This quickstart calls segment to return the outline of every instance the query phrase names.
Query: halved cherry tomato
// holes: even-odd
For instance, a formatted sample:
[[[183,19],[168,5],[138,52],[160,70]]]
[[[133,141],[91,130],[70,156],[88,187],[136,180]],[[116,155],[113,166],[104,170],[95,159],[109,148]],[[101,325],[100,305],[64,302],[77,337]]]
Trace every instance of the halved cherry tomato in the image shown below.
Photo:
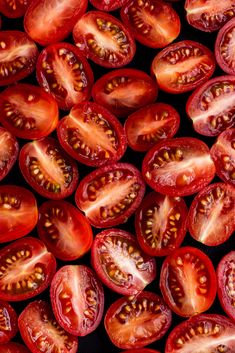
[[[145,287],[155,279],[156,273],[156,265],[155,260],[144,253],[140,248],[134,236],[128,232],[118,229],[109,229],[97,234],[93,243],[91,253],[91,259],[92,265],[102,282],[114,291],[124,295],[135,295],[142,291]]]
[[[119,70],[114,70],[104,75],[98,80],[95,83],[92,90],[92,98],[98,103],[104,106],[114,114],[119,117],[124,117],[138,109],[146,105],[154,102],[157,97],[158,91],[157,85],[150,76],[141,70],[131,69],[117,69]]]
[[[129,1],[127,0],[90,0],[90,3],[95,7],[100,10],[105,11],[112,11],[116,10],[121,7]]]
[[[4,343],[6,343],[10,341],[16,334],[18,330],[18,317],[15,311],[12,306],[8,303],[4,301],[0,301],[0,346]],[[6,351],[3,353],[7,353],[7,349]]]
[[[77,336],[84,336],[95,330],[99,325],[102,318],[104,307],[104,294],[102,285],[92,270],[86,266],[82,265],[68,265],[61,268],[55,275],[51,284],[50,293],[53,310],[55,316],[60,325],[68,332]]]
[[[28,7],[31,0],[12,0],[14,1],[8,0],[1,0],[0,3],[0,13],[9,18],[18,18],[24,16],[25,13]]]
[[[101,11],[90,11],[81,17],[76,24],[73,30],[73,37],[76,45],[84,55],[96,63],[107,68],[118,67],[126,65],[133,59],[136,48],[134,39],[131,33],[116,17]]]
[[[38,218],[38,214],[37,203],[35,198],[31,191],[27,190],[26,188],[14,185],[1,185],[0,188],[0,243],[11,241],[15,239],[20,238],[30,233],[37,223]]]
[[[179,127],[180,121],[180,117],[177,111],[173,107],[168,104],[162,103],[155,103],[155,104],[144,107],[130,115],[125,122],[124,128],[126,133],[129,146],[134,150],[139,151],[147,151],[151,147],[161,140],[173,137],[176,133]]]
[[[235,18],[233,18],[221,28],[217,36],[217,38],[215,44],[215,54],[216,60],[221,69],[227,73],[233,75],[235,75],[235,54],[233,48],[234,48],[233,44],[234,44],[233,38],[235,31]]]
[[[140,348],[145,346],[162,338],[170,327],[172,318],[171,311],[160,296],[153,293],[143,291],[138,296],[124,297],[120,298],[110,306],[106,313],[104,321],[105,328],[110,339],[114,345],[120,348],[125,349]]]
[[[170,45],[157,54],[152,63],[151,69],[157,80],[159,87],[164,91],[175,94],[182,93],[192,90],[199,86],[210,78],[214,72],[215,68],[215,59],[213,53],[205,46],[197,42],[189,40],[185,40]]]
[[[202,190],[197,195],[193,201],[189,210],[188,221],[189,232],[193,238],[202,243],[209,246],[215,246],[224,243],[232,234],[235,230],[235,189],[230,185],[222,183],[216,183],[210,185]]]
[[[8,85],[26,77],[35,69],[38,52],[37,46],[24,32],[18,31],[1,31],[0,34],[0,86]]]
[[[202,313],[210,308],[215,298],[217,288],[215,271],[212,263],[208,256],[198,249],[193,247],[183,247],[178,249],[177,249],[167,257],[163,263],[160,276],[160,288],[166,302],[173,311],[180,316],[187,317]]]
[[[178,15],[170,5],[158,0],[131,0],[121,8],[121,17],[126,26],[130,28],[136,40],[137,40],[144,45],[154,48],[161,48],[166,46],[178,37],[181,27],[180,19]]]
[[[71,261],[79,258],[85,254],[90,248],[92,244],[93,236],[91,226],[85,217],[78,209],[68,202],[59,200],[61,201],[48,201],[42,204],[39,210],[39,218],[37,226],[39,236],[51,252],[58,258],[64,261]]]
[[[227,75],[214,78],[205,83],[192,93],[188,100],[186,107],[186,111],[190,119],[192,119],[194,129],[199,133],[206,136],[216,136],[225,130],[234,126],[234,113],[235,91],[235,76],[231,76]]]
[[[49,304],[41,300],[40,300],[29,303],[21,313],[18,320],[19,324],[19,328],[21,336],[25,343],[27,345],[31,352],[36,353],[48,352],[54,353],[58,352],[69,353],[76,353],[78,346],[78,340],[76,336],[71,335],[62,328],[55,319],[53,313]]]
[[[38,139],[48,135],[56,128],[58,121],[59,113],[57,104],[53,97],[39,87],[29,84],[23,84],[19,83],[8,88],[0,94],[0,120],[3,125],[16,136],[25,139]]]
[[[161,353],[158,351],[146,348],[141,348],[143,349],[134,349],[128,350],[124,352],[120,352],[123,353]]]
[[[140,172],[137,168],[130,164],[126,163],[113,163],[96,170],[85,176],[78,186],[75,196],[75,200],[76,204],[85,214],[90,223],[97,228],[110,227],[126,222],[127,220],[134,212],[140,204],[145,192],[145,185]]]
[[[84,164],[95,167],[119,160],[123,155],[127,147],[127,143],[125,133],[123,127],[117,118],[104,108],[96,103],[90,102],[86,102],[73,107],[68,116],[64,117],[59,123],[57,130],[58,137],[61,145],[72,157]]]
[[[36,296],[47,288],[50,284],[56,270],[56,262],[54,257],[51,253],[47,251],[46,246],[38,239],[30,237],[25,237],[14,242],[0,250],[0,300],[13,301],[21,301]]]
[[[13,342],[8,342],[8,343],[0,345],[0,353],[30,353],[30,351],[26,347],[21,344]]]
[[[11,132],[4,128],[0,126],[0,181],[5,178],[12,168],[15,163],[18,156],[19,149],[19,145],[18,142]]]
[[[88,0],[62,0],[58,2],[57,0],[33,0],[30,4],[24,18],[24,26],[25,30],[32,39],[42,45],[45,46],[52,43],[58,42],[64,39],[72,30],[76,22],[85,12],[88,4]]]
[[[91,94],[91,89],[94,80],[93,73],[89,64],[86,59],[74,45],[67,43],[54,43],[44,49],[40,54],[37,63],[37,79],[40,85],[55,98],[60,108],[66,110],[70,109],[74,105],[89,99]]]
[[[135,214],[135,228],[138,241],[142,249],[148,254],[152,256],[165,256],[171,253],[172,251],[180,246],[186,234],[187,222],[187,207],[183,198],[177,197],[172,197],[152,192],[145,197]]]
[[[57,141],[51,137],[47,137],[42,139],[33,141],[26,144],[21,148],[19,159],[19,163],[21,171],[25,179],[30,185],[33,188],[40,194],[45,197],[53,199],[61,199],[67,197],[73,193],[77,185],[78,179],[78,173],[77,166],[74,160],[66,154]]]
[[[155,191],[172,196],[183,196],[193,194],[203,189],[214,178],[215,172],[215,167],[210,155],[208,146],[203,142],[195,138],[184,137],[171,139],[157,143],[146,155],[143,161],[142,173],[146,181]]]

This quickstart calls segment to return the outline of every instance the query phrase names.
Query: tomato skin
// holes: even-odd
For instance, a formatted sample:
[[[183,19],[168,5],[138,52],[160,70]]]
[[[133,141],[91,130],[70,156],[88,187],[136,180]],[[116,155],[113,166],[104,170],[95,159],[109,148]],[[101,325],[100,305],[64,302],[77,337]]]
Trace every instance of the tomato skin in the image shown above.
[[[25,1],[17,0],[13,2],[13,3],[7,0],[1,0],[0,5],[0,13],[1,13],[8,18],[18,18],[24,16],[28,6],[29,6],[30,0],[23,0]]]
[[[7,342],[9,343],[1,344],[0,347],[0,353],[30,353],[30,351],[26,347],[21,344],[13,342]]]
[[[161,353],[158,351],[146,348],[142,348],[144,349],[133,349],[121,352],[122,353]]]
[[[116,10],[124,5],[129,1],[127,0],[94,0],[90,0],[90,2],[93,6],[102,11],[106,11],[107,12]]]
[[[17,159],[19,151],[19,146],[18,142],[11,132],[4,128],[0,126],[0,181],[4,179],[10,171],[14,165]]]
[[[225,24],[220,30],[217,36],[215,44],[215,54],[216,60],[221,69],[228,74],[233,75],[235,75],[235,66],[234,68],[235,57],[232,51],[233,50],[233,46],[232,41],[229,37],[233,32],[235,28],[235,18],[233,18]]]
[[[0,345],[7,343],[15,336],[18,330],[18,326],[17,321],[18,321],[18,317],[15,311],[12,306],[8,303],[3,301],[0,301],[0,311],[1,317],[0,338]],[[0,351],[1,353],[1,348]]]

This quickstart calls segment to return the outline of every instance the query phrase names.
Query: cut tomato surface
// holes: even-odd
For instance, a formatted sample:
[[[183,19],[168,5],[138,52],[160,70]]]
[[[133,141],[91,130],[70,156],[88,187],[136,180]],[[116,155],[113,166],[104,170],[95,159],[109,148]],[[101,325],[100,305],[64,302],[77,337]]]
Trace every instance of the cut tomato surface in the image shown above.
[[[8,130],[0,126],[0,181],[4,179],[10,171],[15,163],[17,159],[19,150],[19,146],[18,142],[12,133]]]
[[[1,0],[0,3],[0,13],[7,17],[8,18],[18,18],[24,16],[25,13],[28,7],[31,0],[13,0],[15,1],[7,0]]]
[[[8,303],[4,301],[0,301],[0,346],[5,343],[9,342],[16,334],[18,330],[18,317],[15,311],[12,306]]]
[[[118,9],[128,2],[128,0],[90,0],[90,3],[95,7],[100,10],[105,11],[113,11]]]
[[[0,353],[30,353],[30,351],[26,347],[21,344],[13,342],[7,342],[9,343],[1,344],[0,347]]]
[[[160,352],[155,350],[146,348],[141,348],[143,349],[134,349],[128,350],[124,352],[121,353],[160,353]]]

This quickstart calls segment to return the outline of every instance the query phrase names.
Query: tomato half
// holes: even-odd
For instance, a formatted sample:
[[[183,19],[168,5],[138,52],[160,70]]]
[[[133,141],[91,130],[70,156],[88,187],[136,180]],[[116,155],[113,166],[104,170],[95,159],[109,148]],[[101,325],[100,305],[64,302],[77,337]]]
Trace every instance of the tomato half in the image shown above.
[[[168,45],[178,37],[181,27],[180,19],[178,15],[170,5],[158,0],[131,0],[121,8],[121,17],[123,21],[130,29],[134,35],[135,39],[144,45],[154,48],[162,48]]]
[[[56,127],[58,122],[59,114],[57,103],[52,96],[45,92],[39,87],[29,84],[23,84],[19,83],[10,87],[0,93],[0,120],[3,125],[16,136],[25,139],[38,139],[49,135]]]
[[[112,162],[118,161],[123,155],[127,147],[127,143],[125,133],[123,127],[117,118],[104,108],[96,103],[90,102],[86,102],[73,107],[68,116],[64,117],[59,123],[57,130],[58,137],[61,145],[71,156],[82,163],[93,167],[97,167]]]
[[[3,129],[0,125],[0,181],[4,179],[10,171],[15,163],[18,156],[19,149],[19,145],[18,142],[11,132],[4,128]]]
[[[136,48],[134,39],[131,33],[116,17],[101,11],[90,11],[81,17],[76,24],[73,30],[73,37],[76,45],[84,55],[96,63],[107,68],[118,67],[126,65],[133,59]]]
[[[71,261],[79,258],[85,254],[91,247],[93,239],[93,235],[91,227],[84,215],[75,207],[71,204],[65,201],[48,201],[42,204],[39,210],[39,218],[37,226],[39,236],[51,252],[58,258],[64,261]]]
[[[9,342],[16,334],[18,330],[18,317],[15,311],[12,306],[8,303],[4,301],[0,301],[0,346],[5,343]]]
[[[188,40],[184,40],[170,45],[165,48],[156,55],[152,63],[151,69],[157,80],[159,87],[164,91],[175,94],[182,93],[192,90],[199,86],[210,78],[214,72],[215,68],[215,59],[213,53],[205,46],[197,42]]]
[[[145,192],[145,185],[140,172],[137,168],[130,164],[126,163],[113,163],[96,170],[87,175],[80,183],[75,194],[75,200],[77,207],[81,209],[85,214],[90,223],[97,228],[111,227],[125,222],[134,212],[140,204]]]
[[[168,104],[162,103],[156,103],[151,105],[144,107],[130,115],[125,122],[124,128],[126,133],[129,146],[134,150],[139,151],[146,151],[158,142],[164,139],[168,139],[174,136],[178,130],[180,122],[180,117],[177,111],[173,107]]]
[[[13,342],[8,342],[8,343],[0,345],[0,353],[30,353],[30,351],[26,347],[21,344]]]
[[[215,167],[210,155],[208,146],[200,140],[193,138],[183,137],[171,139],[157,143],[146,155],[143,161],[142,174],[146,181],[155,191],[172,196],[183,196],[192,194],[197,192],[204,188],[214,178],[215,172]]]
[[[53,311],[58,322],[66,331],[77,336],[84,336],[95,330],[99,325],[102,318],[104,307],[104,294],[102,286],[95,274],[91,269],[83,265],[68,265],[61,268],[55,275],[51,284],[50,293]]]
[[[165,303],[162,298],[154,293],[142,291],[138,296],[126,297],[122,297],[112,304],[108,309],[105,316],[104,323],[107,334],[114,345],[120,348],[125,349],[140,348],[145,346],[162,338],[170,327],[172,318],[171,311]]]
[[[0,250],[0,300],[13,301],[21,301],[36,296],[47,288],[50,284],[56,270],[56,262],[54,257],[51,253],[47,251],[46,247],[42,242],[35,238],[29,237],[25,237],[14,242]]]
[[[8,18],[18,18],[24,16],[24,15],[31,0],[12,0],[14,1],[8,0],[1,0],[0,3],[0,13],[1,13]]]
[[[40,300],[29,303],[21,313],[18,320],[20,333],[22,338],[32,353],[39,353],[46,352],[55,353],[59,352],[68,353],[77,353],[78,343],[77,337],[71,335],[62,328],[55,319],[53,313],[49,304],[43,301]]]
[[[33,188],[40,194],[45,197],[53,199],[61,199],[67,197],[73,193],[77,185],[78,179],[78,173],[77,166],[74,160],[66,154],[57,141],[51,137],[47,137],[39,140],[35,140],[24,145],[20,151],[19,160],[20,169],[25,179],[30,185]]]
[[[172,197],[152,192],[145,197],[135,214],[135,228],[138,241],[144,252],[152,256],[165,256],[171,253],[172,251],[180,246],[186,234],[187,224],[187,207],[183,198],[177,197]]]
[[[100,10],[105,11],[112,11],[116,10],[121,7],[129,1],[127,0],[90,0],[90,3],[95,7]]]
[[[233,18],[221,28],[217,36],[215,44],[215,54],[216,60],[221,69],[227,73],[233,75],[235,75],[235,55],[233,49],[233,37],[235,30],[235,18]]]
[[[177,249],[166,258],[163,263],[160,275],[160,288],[166,302],[173,311],[180,316],[187,317],[202,313],[210,308],[215,298],[217,288],[215,271],[212,263],[208,256],[198,249],[191,247],[183,247],[178,249]]]
[[[38,52],[37,46],[24,32],[18,31],[1,31],[0,34],[0,86],[8,85],[26,77],[35,69]]]
[[[133,349],[123,352],[120,353],[161,353],[158,351],[146,348],[142,348],[144,349],[135,349],[131,350]]]
[[[37,63],[37,79],[39,83],[44,90],[52,95],[56,100],[61,109],[69,110],[72,106],[90,98],[91,90],[94,80],[91,68],[85,57],[83,57],[77,47],[68,43],[63,43],[55,43],[50,45],[41,51]]]
[[[215,246],[224,243],[232,234],[235,230],[235,189],[230,185],[222,183],[217,183],[210,185],[197,194],[190,207],[188,218],[188,225],[191,236],[198,241],[208,246]]]
[[[97,234],[92,245],[91,256],[91,263],[97,274],[104,284],[114,291],[124,295],[135,295],[142,291],[145,287],[155,279],[156,273],[156,265],[155,260],[144,253],[140,248],[134,236],[128,232],[118,229],[109,229]]]
[[[157,85],[150,76],[141,70],[131,69],[119,69],[109,72],[96,81],[92,89],[92,96],[95,101],[109,110],[115,115],[119,117],[124,117],[145,105],[153,103],[157,97],[158,93]]]

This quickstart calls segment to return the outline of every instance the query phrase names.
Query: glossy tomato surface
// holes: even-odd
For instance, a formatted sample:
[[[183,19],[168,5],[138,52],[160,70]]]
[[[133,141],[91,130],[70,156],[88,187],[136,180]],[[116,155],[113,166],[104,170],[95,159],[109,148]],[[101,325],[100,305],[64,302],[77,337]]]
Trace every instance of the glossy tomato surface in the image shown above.
[[[18,330],[18,317],[15,311],[12,306],[8,303],[4,301],[0,301],[0,345],[9,342],[16,334]]]
[[[30,353],[30,351],[26,347],[21,344],[13,342],[7,342],[9,343],[1,344],[0,347],[0,353]]]
[[[18,156],[19,149],[19,145],[17,140],[12,133],[8,130],[0,126],[0,181],[5,178],[12,168],[15,163]]]
[[[96,8],[103,11],[112,11],[116,10],[121,7],[129,1],[127,0],[90,0],[90,3]]]
[[[1,0],[0,3],[0,13],[9,18],[17,18],[23,16],[25,16],[24,15],[31,0],[16,0],[12,1],[6,0]]]
[[[146,348],[142,348],[144,349],[134,349],[128,350],[124,352],[121,353],[159,353],[158,351]]]

